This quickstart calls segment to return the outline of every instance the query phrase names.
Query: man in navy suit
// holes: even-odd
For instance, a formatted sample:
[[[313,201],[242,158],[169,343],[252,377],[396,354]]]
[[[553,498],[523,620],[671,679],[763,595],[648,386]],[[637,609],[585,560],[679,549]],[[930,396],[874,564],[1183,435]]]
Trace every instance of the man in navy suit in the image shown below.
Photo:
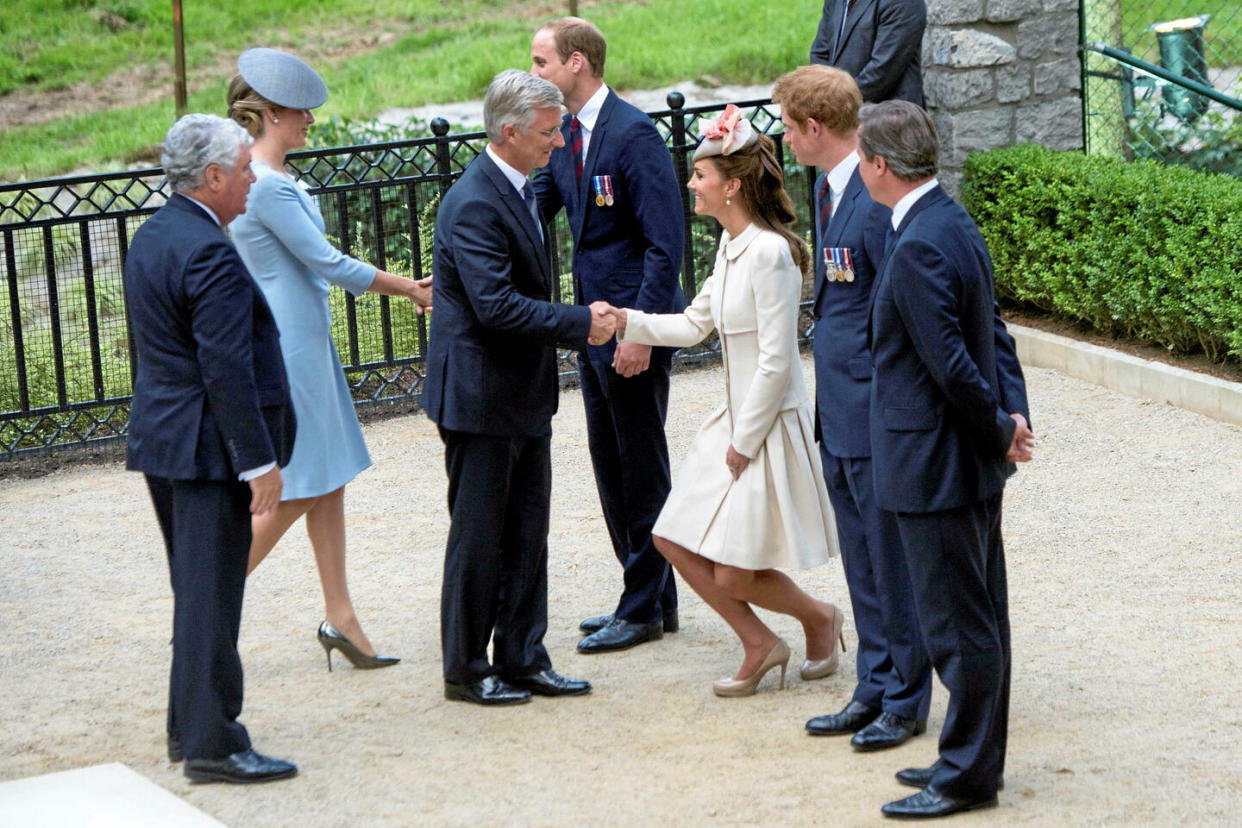
[[[173,654],[168,721],[169,760],[186,760],[183,774],[193,782],[263,782],[296,775],[295,765],[254,752],[246,729],[237,720],[243,700],[243,676],[237,645],[253,514],[265,514],[278,505],[282,487],[280,466],[288,461],[296,428],[275,325],[267,304],[222,228],[243,212],[251,182],[249,136],[234,122],[214,116],[193,114],[181,118],[164,137],[162,161],[173,196],[136,232],[125,262],[124,285],[137,362],[128,435],[127,468],[144,472],[165,543],[174,594]]]
[[[489,705],[525,703],[533,693],[554,696],[589,693],[590,683],[557,675],[542,642],[547,626],[547,548],[551,477],[551,420],[558,403],[557,342],[578,346],[605,341],[613,332],[612,317],[588,308],[551,302],[550,265],[531,184],[526,179],[560,143],[561,94],[554,85],[519,70],[506,70],[492,79],[483,104],[488,144],[446,194],[438,211],[434,248],[434,302],[423,405],[430,419],[437,423],[445,448],[450,524],[442,589],[441,621],[445,698]],[[493,661],[488,661],[488,642],[493,640]]]
[[[927,819],[996,805],[1006,753],[1011,656],[1001,510],[1003,488],[1016,463],[1030,460],[1033,441],[1023,376],[997,311],[988,249],[971,217],[936,181],[938,145],[933,124],[921,107],[900,100],[862,108],[859,135],[860,173],[873,199],[892,208],[893,237],[875,290],[871,313],[871,346],[875,368],[870,413],[876,493],[881,507],[896,515],[925,646],[949,698],[936,764],[899,771],[897,780],[924,790],[883,807],[885,816]]]
[[[566,210],[574,243],[572,268],[576,301],[583,306],[597,301],[657,313],[679,312],[685,304],[677,278],[683,253],[683,203],[667,147],[646,114],[617,97],[603,82],[606,43],[597,28],[582,19],[569,17],[551,21],[536,33],[532,42],[532,73],[551,81],[562,91],[569,114],[561,127],[565,145],[552,153],[550,165],[535,178],[543,219],[549,222],[562,207]],[[672,484],[665,428],[672,350],[631,343],[608,343],[579,356],[579,371],[586,412],[589,446],[604,517],[625,580],[621,597],[613,613],[586,619],[579,628],[588,635],[577,646],[581,653],[598,653],[627,649],[678,629],[676,586],[671,567],[654,547],[650,532]]]
[[[924,101],[921,67],[921,49],[927,14],[924,0],[825,0],[821,20],[810,51],[810,61],[815,64],[835,66],[848,72],[858,82],[864,102],[880,102],[892,99],[907,100],[922,106]]]
[[[873,481],[868,412],[873,363],[867,340],[869,308],[876,275],[881,263],[890,209],[873,201],[859,177],[856,134],[861,96],[854,80],[843,70],[816,65],[798,68],[776,82],[772,99],[781,105],[786,141],[799,161],[825,170],[816,181],[816,286],[813,310],[818,438],[826,483],[834,512],[858,638],[857,681],[852,697],[842,711],[813,718],[805,725],[811,735],[852,735],[851,743],[856,750],[879,750],[898,746],[925,729],[931,693],[931,667],[922,643],[895,515],[878,507]]]

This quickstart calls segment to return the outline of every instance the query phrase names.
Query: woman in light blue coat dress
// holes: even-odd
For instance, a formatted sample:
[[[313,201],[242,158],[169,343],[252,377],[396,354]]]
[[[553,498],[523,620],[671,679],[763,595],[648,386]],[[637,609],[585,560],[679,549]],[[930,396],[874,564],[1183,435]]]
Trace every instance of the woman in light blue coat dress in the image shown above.
[[[408,297],[422,309],[431,303],[430,280],[416,281],[391,274],[340,253],[323,235],[324,223],[314,199],[283,169],[287,152],[305,146],[308,127],[315,122],[310,110],[322,104],[328,92],[314,70],[293,55],[270,49],[252,49],[242,54],[229,88],[229,115],[253,135],[252,166],[256,179],[249,193],[246,212],[231,224],[232,239],[275,315],[298,425],[292,458],[283,472],[284,489],[279,509],[254,519],[249,568],[252,572],[297,519],[304,514],[324,593],[326,617],[316,634],[331,664],[332,649],[340,650],[357,669],[388,666],[400,660],[377,655],[358,622],[346,582],[344,486],[371,463],[333,340],[328,295],[333,284],[357,296],[367,291]]]

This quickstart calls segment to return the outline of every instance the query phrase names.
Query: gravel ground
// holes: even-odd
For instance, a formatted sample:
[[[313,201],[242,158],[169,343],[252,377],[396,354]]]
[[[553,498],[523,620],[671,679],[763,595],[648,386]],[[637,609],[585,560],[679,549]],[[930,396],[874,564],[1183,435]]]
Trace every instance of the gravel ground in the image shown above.
[[[171,600],[162,548],[140,478],[115,465],[69,469],[37,479],[0,481],[4,575],[0,583],[0,720],[0,781],[119,760],[231,826],[332,826],[442,824],[880,824],[879,805],[908,792],[892,780],[894,770],[932,760],[946,700],[938,687],[929,733],[890,753],[853,754],[844,740],[807,738],[804,719],[843,706],[853,686],[852,657],[833,678],[776,689],[774,674],[751,699],[715,699],[708,682],[734,671],[741,653],[723,623],[694,596],[684,594],[681,633],[625,653],[588,657],[573,652],[579,618],[611,609],[619,581],[593,490],[578,392],[569,390],[555,425],[549,647],[558,670],[596,683],[592,695],[492,710],[442,700],[438,644],[438,589],[446,526],[441,448],[433,426],[420,414],[371,423],[365,429],[376,464],[349,488],[352,577],[356,603],[372,640],[404,662],[381,672],[328,671],[313,635],[322,609],[309,546],[296,528],[250,581],[241,644],[248,674],[245,720],[259,749],[300,763],[299,778],[262,787],[190,786],[162,754]],[[1006,519],[1015,655],[1009,763],[1000,809],[957,817],[961,825],[1235,824],[1242,788],[1242,718],[1234,684],[1241,671],[1242,430],[1164,405],[1139,401],[1049,371],[1030,369],[1029,382],[1040,449],[1008,488]],[[701,419],[723,393],[716,368],[676,375],[668,430],[675,458],[682,455]],[[818,596],[845,604],[847,597],[839,560],[796,577]],[[772,622],[802,658],[797,622],[779,615]]]

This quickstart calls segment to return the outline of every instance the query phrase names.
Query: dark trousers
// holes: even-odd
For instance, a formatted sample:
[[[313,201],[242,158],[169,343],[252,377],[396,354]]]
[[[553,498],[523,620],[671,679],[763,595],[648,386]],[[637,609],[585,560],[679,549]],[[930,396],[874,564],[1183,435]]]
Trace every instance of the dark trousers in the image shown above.
[[[168,554],[174,598],[173,643],[168,724],[168,733],[179,739],[185,758],[219,759],[251,747],[246,729],[237,720],[243,704],[243,671],[237,647],[249,549],[252,540],[249,487],[245,483],[192,480],[171,480],[149,475],[145,476]]]
[[[494,674],[510,678],[536,673],[552,665],[542,642],[547,629],[547,539],[549,524],[551,473],[550,436],[500,438],[441,429],[448,480],[448,504],[451,521],[446,550],[441,603],[441,623],[444,679],[455,684],[472,683]],[[494,667],[486,651],[492,640]]]
[[[932,670],[920,633],[903,547],[895,516],[879,508],[875,497],[871,457],[841,458],[829,453],[821,444],[820,451],[828,495],[833,507],[858,640],[856,660],[858,681],[852,699],[870,707],[912,719],[926,720],[930,703]]]
[[[579,370],[586,415],[589,448],[603,514],[616,557],[623,568],[623,591],[615,611],[616,618],[639,623],[655,622],[677,609],[676,583],[670,565],[654,547],[651,531],[671,488],[670,464],[664,430],[668,399],[671,356],[656,349],[647,372],[625,379],[609,367],[594,365],[580,356]]]
[[[935,672],[950,693],[945,722],[939,741],[941,763],[929,786],[953,797],[986,797],[995,794],[1003,773],[1007,739],[1011,655],[1006,576],[1001,529],[1001,497],[999,493],[984,500],[955,509],[927,514],[897,514],[897,519],[905,551],[922,631]]]

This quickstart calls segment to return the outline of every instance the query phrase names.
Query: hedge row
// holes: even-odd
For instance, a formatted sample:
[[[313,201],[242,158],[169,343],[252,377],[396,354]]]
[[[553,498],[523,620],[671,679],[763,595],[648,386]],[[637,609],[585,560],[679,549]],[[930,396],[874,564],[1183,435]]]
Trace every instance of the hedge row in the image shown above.
[[[1163,166],[1149,161],[1130,162],[1026,145],[971,155],[967,162],[963,192],[965,204],[979,224],[994,259],[998,295],[1088,324],[1102,332],[1157,343],[1175,352],[1205,352],[1211,359],[1242,358],[1242,179]]]

